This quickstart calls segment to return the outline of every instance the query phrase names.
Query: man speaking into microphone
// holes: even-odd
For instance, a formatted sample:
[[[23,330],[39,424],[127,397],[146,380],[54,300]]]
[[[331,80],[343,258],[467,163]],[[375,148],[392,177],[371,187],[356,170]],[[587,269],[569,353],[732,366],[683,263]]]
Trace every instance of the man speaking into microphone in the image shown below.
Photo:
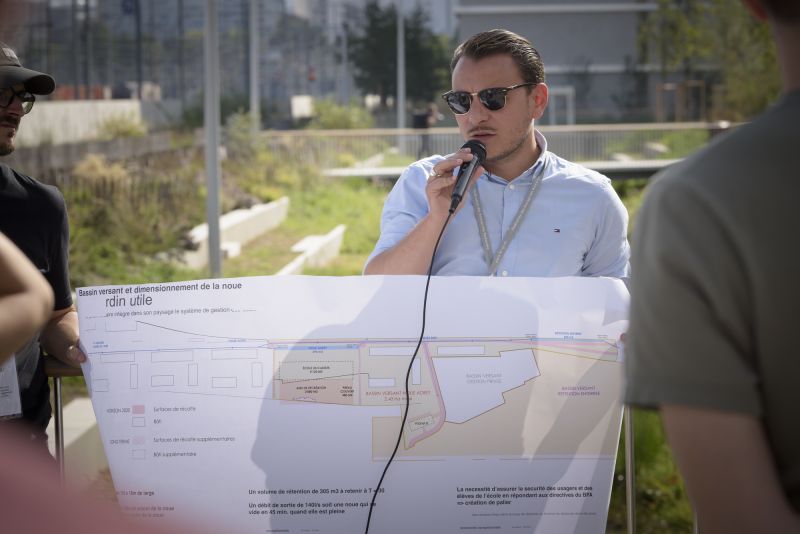
[[[451,61],[452,89],[442,96],[456,118],[465,146],[448,156],[434,155],[413,163],[403,172],[388,197],[382,213],[381,235],[364,268],[365,274],[426,274],[438,236],[452,208],[455,213],[442,237],[431,272],[435,275],[545,276],[596,276],[625,277],[629,276],[629,246],[627,240],[627,212],[606,177],[548,152],[546,139],[533,125],[543,114],[549,99],[541,57],[528,40],[510,31],[497,29],[476,34],[457,48]],[[460,203],[454,192],[460,167],[471,176]]]

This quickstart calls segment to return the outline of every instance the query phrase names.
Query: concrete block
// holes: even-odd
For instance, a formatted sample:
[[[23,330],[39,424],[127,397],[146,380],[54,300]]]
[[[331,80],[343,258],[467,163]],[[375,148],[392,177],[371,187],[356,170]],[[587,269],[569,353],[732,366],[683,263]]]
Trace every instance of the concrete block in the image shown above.
[[[233,251],[231,243],[238,243],[240,248],[270,230],[280,225],[287,216],[290,202],[288,197],[283,197],[275,201],[265,204],[260,204],[248,209],[234,210],[220,217],[220,231],[223,250],[227,243],[229,251]],[[182,262],[191,268],[198,269],[204,268],[208,263],[208,224],[197,225],[189,232],[190,238],[196,246],[196,250],[186,251],[182,254]]]
[[[668,147],[662,143],[654,142],[646,142],[644,145],[644,156],[649,159],[656,158],[665,154],[669,152]]]
[[[241,254],[241,244],[237,242],[221,242],[222,258],[228,259],[235,258]]]
[[[245,210],[235,210],[221,217],[221,232],[223,241],[234,241],[245,245],[266,232],[280,225],[287,216],[289,207],[289,197],[283,197],[270,203],[257,205]]]
[[[339,255],[340,250],[346,228],[346,225],[341,224],[336,227],[319,241],[314,248],[309,250],[308,265],[314,267],[318,267],[323,266],[329,263]]]
[[[303,268],[307,260],[306,254],[301,254],[296,258],[289,263],[276,273],[276,275],[301,275],[303,272]]]
[[[320,235],[310,235],[312,236],[307,236],[297,243],[291,247],[290,251],[297,253],[303,253],[318,248],[325,239],[326,236]]]
[[[315,235],[306,237],[292,247],[292,252],[300,252],[300,255],[280,270],[276,275],[293,275],[302,274],[303,268],[307,265],[314,267],[319,267],[325,265],[338,256],[341,246],[346,226],[342,224],[337,226],[330,232],[324,235]]]

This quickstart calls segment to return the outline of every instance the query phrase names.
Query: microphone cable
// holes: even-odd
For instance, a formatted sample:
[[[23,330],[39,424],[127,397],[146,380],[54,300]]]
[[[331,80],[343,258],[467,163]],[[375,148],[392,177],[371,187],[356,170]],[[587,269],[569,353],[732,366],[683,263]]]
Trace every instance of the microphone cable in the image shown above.
[[[422,324],[420,336],[408,367],[405,380],[405,388],[406,398],[405,409],[394,449],[389,459],[386,464],[378,483],[375,489],[370,503],[367,521],[366,525],[365,534],[369,533],[370,522],[376,498],[381,489],[382,484],[389,467],[394,459],[399,448],[408,414],[410,403],[410,395],[409,380],[412,367],[422,343],[425,331],[427,304],[429,288],[435,256],[441,239],[449,221],[455,212],[458,202],[456,202],[451,205],[446,219],[438,236],[432,253],[427,275],[423,300],[422,319]]]

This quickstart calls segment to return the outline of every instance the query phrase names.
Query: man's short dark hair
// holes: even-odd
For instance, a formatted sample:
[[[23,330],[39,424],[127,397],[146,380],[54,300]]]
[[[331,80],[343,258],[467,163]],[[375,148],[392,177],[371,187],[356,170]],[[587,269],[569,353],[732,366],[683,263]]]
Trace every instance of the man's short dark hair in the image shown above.
[[[457,63],[463,57],[479,60],[493,55],[504,54],[509,54],[519,69],[524,81],[531,83],[541,83],[545,81],[544,67],[540,55],[527,39],[513,32],[502,29],[494,29],[474,35],[458,46],[454,53],[451,63],[451,73],[455,68]]]

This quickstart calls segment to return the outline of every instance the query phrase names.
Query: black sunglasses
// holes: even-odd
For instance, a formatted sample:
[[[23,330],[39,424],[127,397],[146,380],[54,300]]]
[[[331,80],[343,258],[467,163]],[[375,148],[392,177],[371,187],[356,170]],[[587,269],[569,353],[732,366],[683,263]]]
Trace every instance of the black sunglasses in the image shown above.
[[[30,112],[35,102],[35,96],[27,91],[15,91],[13,88],[10,87],[0,90],[0,108],[8,108],[12,103],[15,97],[19,98],[22,103],[23,112],[26,114]]]
[[[442,95],[442,97],[452,111],[457,115],[465,114],[470,110],[472,97],[477,95],[480,102],[490,111],[496,111],[502,109],[506,103],[506,94],[512,90],[521,87],[538,85],[534,82],[530,82],[513,85],[509,87],[488,88],[472,93],[465,91],[450,91]]]

